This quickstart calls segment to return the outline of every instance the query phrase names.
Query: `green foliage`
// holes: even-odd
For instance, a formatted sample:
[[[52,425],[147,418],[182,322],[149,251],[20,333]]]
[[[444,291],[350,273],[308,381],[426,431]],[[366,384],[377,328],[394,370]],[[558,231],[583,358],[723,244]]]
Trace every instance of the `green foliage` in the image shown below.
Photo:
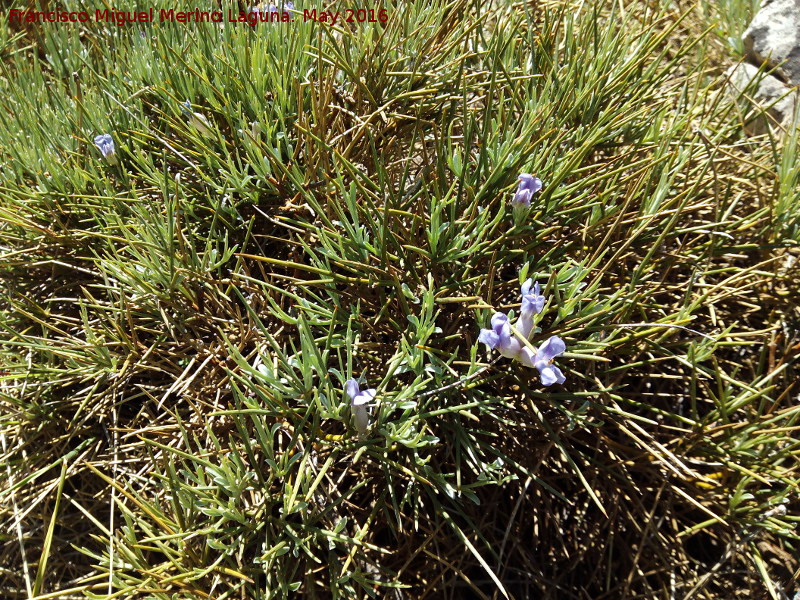
[[[142,28],[99,23],[0,28],[0,248],[0,363],[1,513],[12,526],[0,539],[4,597],[280,598],[599,597],[718,597],[777,595],[798,564],[776,567],[774,558],[797,555],[798,459],[796,391],[798,198],[797,139],[745,138],[734,105],[721,93],[719,37],[741,32],[744,4],[721,20],[704,5],[682,14],[646,3],[535,4],[383,1],[390,21],[330,26],[305,21],[260,26],[160,23]],[[537,319],[535,345],[555,334],[566,340],[565,385],[542,389],[536,371],[487,355],[476,339],[494,311],[518,312],[520,282],[538,279],[549,301]],[[367,434],[357,434],[344,384],[351,376],[378,390]],[[545,183],[525,223],[514,224],[509,203],[519,172],[535,173]],[[91,142],[100,132],[113,135],[120,165],[110,166]],[[186,99],[209,124],[206,132],[180,111]],[[77,0],[63,3],[70,10],[97,8]]]

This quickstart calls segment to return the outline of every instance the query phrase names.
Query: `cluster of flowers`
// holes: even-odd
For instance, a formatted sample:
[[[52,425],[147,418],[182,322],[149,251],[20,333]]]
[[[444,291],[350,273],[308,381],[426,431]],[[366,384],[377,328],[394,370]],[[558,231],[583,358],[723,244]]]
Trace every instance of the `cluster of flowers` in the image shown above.
[[[546,297],[540,293],[540,284],[529,279],[521,285],[522,300],[520,314],[513,329],[507,314],[498,311],[491,317],[491,328],[481,330],[478,340],[483,343],[490,349],[497,349],[502,356],[518,361],[524,365],[538,370],[542,385],[549,386],[555,383],[561,384],[566,380],[560,368],[553,364],[555,359],[566,351],[566,345],[559,336],[551,336],[538,349],[534,349],[527,341],[534,329],[534,316],[542,312],[546,303]],[[345,390],[351,401],[351,409],[357,430],[362,434],[368,429],[370,420],[368,408],[378,392],[374,388],[361,391],[357,380],[352,378],[345,383]]]
[[[535,328],[534,316],[542,312],[546,303],[546,297],[541,294],[539,283],[529,279],[521,285],[521,302],[520,315],[513,328],[506,313],[496,312],[491,319],[491,328],[481,330],[478,340],[483,343],[490,349],[497,349],[502,356],[518,361],[524,365],[538,370],[542,385],[549,386],[555,383],[562,384],[566,379],[559,367],[553,364],[555,359],[566,351],[566,345],[559,336],[551,336],[536,350],[528,341]],[[357,380],[352,378],[346,381],[345,390],[350,398],[351,410],[357,431],[363,435],[369,427],[370,419],[368,408],[378,392],[372,388],[361,391]],[[524,172],[519,177],[518,187],[511,202],[514,220],[518,224],[526,218],[530,210],[533,195],[542,189],[542,183],[540,179]]]
[[[524,365],[538,370],[542,385],[549,386],[555,383],[561,384],[566,380],[560,369],[553,364],[554,359],[566,351],[565,342],[559,336],[552,336],[536,350],[527,342],[534,329],[534,316],[542,312],[547,299],[540,293],[540,284],[529,279],[521,287],[522,300],[519,318],[513,328],[507,315],[498,311],[491,317],[491,329],[482,329],[478,339],[490,349],[497,349],[502,356],[518,361]],[[357,430],[362,434],[367,430],[369,423],[368,405],[377,394],[375,389],[360,390],[358,382],[351,378],[345,383],[345,389],[351,400],[351,406]],[[542,183],[539,179],[528,174],[521,174],[518,188],[512,200],[515,222],[527,215],[533,194],[541,190]],[[95,137],[94,142],[110,165],[116,164],[115,149],[112,137],[108,133]],[[181,108],[198,131],[204,134],[210,132],[208,120],[202,115],[193,111],[188,99]]]
[[[522,299],[520,315],[513,329],[506,313],[497,312],[491,317],[491,329],[482,329],[478,339],[490,349],[497,349],[502,356],[518,361],[524,365],[538,370],[542,385],[547,386],[557,383],[562,384],[566,379],[559,368],[553,364],[554,359],[565,352],[567,346],[559,336],[552,336],[536,350],[527,342],[534,329],[534,316],[542,311],[547,299],[541,294],[538,282],[534,283],[529,278],[521,287]]]
[[[539,371],[541,383],[546,387],[556,383],[561,384],[566,380],[560,369],[553,364],[554,359],[565,352],[567,346],[559,336],[552,336],[536,350],[527,342],[534,329],[534,316],[542,312],[547,299],[540,293],[540,284],[529,279],[521,287],[522,300],[519,317],[513,329],[506,314],[498,311],[491,317],[491,329],[482,329],[478,339],[490,349],[497,349],[502,356],[510,358]],[[350,378],[345,384],[345,389],[351,400],[351,407],[357,430],[363,434],[369,426],[368,406],[378,392],[374,389],[360,390],[357,380]],[[528,174],[523,174],[519,176],[520,183],[512,201],[515,221],[519,222],[529,211],[533,194],[541,190],[542,183],[539,179]],[[94,137],[94,143],[111,166],[117,163],[113,138],[108,133]],[[190,101],[186,100],[181,108],[192,124],[201,134],[210,133],[210,124],[201,113],[193,112]]]
[[[522,301],[519,317],[513,329],[507,315],[498,311],[492,316],[490,329],[482,329],[478,340],[491,349],[497,349],[501,355],[518,361],[524,365],[538,370],[542,385],[547,386],[557,383],[562,384],[566,379],[559,368],[553,364],[554,359],[565,352],[566,346],[562,339],[553,335],[536,350],[527,342],[534,329],[534,316],[542,312],[547,299],[540,293],[539,283],[528,279],[521,287]],[[529,214],[533,195],[542,189],[542,183],[540,179],[524,172],[518,178],[519,182],[518,187],[511,201],[514,221],[519,225]]]

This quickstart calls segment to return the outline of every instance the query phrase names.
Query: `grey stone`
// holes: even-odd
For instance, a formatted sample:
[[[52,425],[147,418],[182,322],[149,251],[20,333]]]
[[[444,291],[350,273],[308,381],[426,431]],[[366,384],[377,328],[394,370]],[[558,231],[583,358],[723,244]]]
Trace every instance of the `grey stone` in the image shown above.
[[[795,112],[800,101],[800,91],[796,88],[789,87],[775,77],[763,73],[759,68],[747,63],[741,63],[730,68],[726,72],[730,85],[729,92],[736,98],[741,98],[753,103],[761,109],[761,113],[754,116],[745,123],[745,129],[749,135],[761,135],[767,133],[769,127],[782,129],[788,131],[800,124],[794,121]]]
[[[778,67],[776,73],[791,85],[800,85],[800,0],[765,0],[744,34],[744,45],[750,62],[759,66],[766,62],[770,68]]]

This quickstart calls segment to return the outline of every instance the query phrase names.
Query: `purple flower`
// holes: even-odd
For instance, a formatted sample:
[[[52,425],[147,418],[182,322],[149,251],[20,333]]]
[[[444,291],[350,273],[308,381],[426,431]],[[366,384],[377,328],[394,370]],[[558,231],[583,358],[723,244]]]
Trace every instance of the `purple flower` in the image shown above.
[[[559,368],[553,364],[554,359],[565,352],[566,346],[562,339],[554,335],[544,342],[535,353],[527,345],[516,338],[511,329],[507,315],[499,312],[493,315],[491,322],[491,329],[482,329],[478,340],[489,348],[498,350],[502,356],[516,360],[528,367],[536,368],[539,372],[542,385],[549,386],[555,383],[563,384],[565,377]]]
[[[539,314],[543,309],[546,302],[546,298],[540,294],[540,287],[538,282],[532,283],[532,279],[528,279],[521,285],[522,301],[521,312],[524,313]]]
[[[497,349],[502,356],[516,360],[529,367],[533,367],[533,352],[524,344],[513,335],[507,315],[503,313],[497,312],[492,316],[491,323],[491,329],[482,329],[478,339],[482,343],[486,344],[489,349]]]
[[[351,411],[355,420],[356,428],[360,434],[364,434],[369,426],[369,415],[367,405],[375,398],[377,391],[374,389],[368,389],[361,392],[357,379],[351,378],[346,381],[345,386],[345,390],[351,400]]]
[[[111,166],[117,164],[117,159],[115,155],[115,147],[113,139],[110,134],[102,134],[94,137],[94,143],[98,148],[103,156]]]
[[[517,323],[516,328],[525,339],[528,339],[532,330],[534,325],[533,316],[540,313],[543,309],[546,302],[546,298],[540,294],[540,287],[537,281],[533,285],[532,294],[531,289],[532,279],[528,279],[522,284],[521,289],[522,296],[521,313]]]
[[[552,364],[555,358],[565,352],[566,348],[564,341],[559,336],[552,336],[539,347],[533,360],[533,365],[539,372],[542,385],[549,386],[555,383],[561,384],[565,381],[565,377],[559,368]]]
[[[511,202],[514,223],[518,225],[522,224],[527,217],[530,211],[532,195],[542,189],[542,184],[541,180],[526,173],[519,175],[519,182],[518,187]]]
[[[533,194],[540,191],[542,187],[542,183],[540,179],[529,174],[525,173],[518,176],[519,182],[517,190],[512,200],[512,204],[517,205],[521,205],[527,208],[530,207],[531,201]]]

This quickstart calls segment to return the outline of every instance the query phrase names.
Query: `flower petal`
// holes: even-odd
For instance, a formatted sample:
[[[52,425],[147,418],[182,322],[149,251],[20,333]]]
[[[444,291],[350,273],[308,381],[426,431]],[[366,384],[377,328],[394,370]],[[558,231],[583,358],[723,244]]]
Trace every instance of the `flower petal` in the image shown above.
[[[499,337],[498,347],[507,347],[514,338],[512,334],[510,323],[506,317],[506,321],[495,330]]]
[[[565,377],[559,367],[552,365],[551,368],[554,373],[556,377],[556,382],[560,385],[564,383],[565,379]]]
[[[520,190],[524,190],[528,191],[531,195],[540,191],[542,187],[542,183],[540,179],[529,174],[523,172],[518,178],[520,182],[518,188]]]
[[[511,203],[518,205],[526,206],[526,207],[530,206],[531,200],[531,192],[528,190],[520,189],[516,191]]]
[[[94,143],[101,152],[105,158],[115,153],[115,148],[113,139],[110,134],[102,134],[94,137]]]
[[[523,345],[520,350],[518,355],[518,359],[520,363],[527,367],[533,368],[535,360],[535,355],[533,351],[525,345]]]
[[[375,398],[377,391],[376,389],[368,389],[356,395],[351,401],[351,406],[362,406],[367,404]]]
[[[546,300],[544,296],[535,296],[532,294],[528,294],[522,297],[521,313],[531,315],[538,314],[543,310]]]
[[[491,319],[491,324],[492,328],[495,332],[499,332],[508,322],[508,318],[506,314],[501,312],[496,312]]]
[[[541,381],[544,386],[549,386],[555,383],[563,384],[565,380],[565,377],[559,368],[554,365],[550,365],[540,371],[540,377]]]
[[[482,329],[479,336],[478,341],[485,344],[490,349],[496,348],[499,343],[499,336],[494,330],[490,329]]]
[[[546,302],[546,298],[540,294],[540,288],[538,282],[534,283],[532,291],[531,291],[529,282],[532,280],[527,280],[521,289],[523,293],[521,309],[521,314],[530,314],[528,315],[538,314],[542,311]]]
[[[370,419],[368,411],[365,406],[353,406],[352,413],[357,431],[363,435],[369,427],[369,423]]]
[[[520,353],[523,345],[516,338],[509,335],[508,339],[501,337],[500,342],[497,347],[497,349],[502,356],[516,360],[520,360]]]
[[[525,312],[525,302],[523,299],[523,309],[515,325],[516,330],[524,339],[528,339],[534,326],[533,317],[533,312],[529,311]]]
[[[563,340],[557,336],[552,336],[539,347],[536,358],[538,364],[540,361],[548,363],[552,361],[556,357],[564,353],[566,349],[566,346]]]
[[[346,381],[345,386],[345,390],[348,395],[351,399],[353,401],[360,391],[359,385],[356,379],[352,378]]]

